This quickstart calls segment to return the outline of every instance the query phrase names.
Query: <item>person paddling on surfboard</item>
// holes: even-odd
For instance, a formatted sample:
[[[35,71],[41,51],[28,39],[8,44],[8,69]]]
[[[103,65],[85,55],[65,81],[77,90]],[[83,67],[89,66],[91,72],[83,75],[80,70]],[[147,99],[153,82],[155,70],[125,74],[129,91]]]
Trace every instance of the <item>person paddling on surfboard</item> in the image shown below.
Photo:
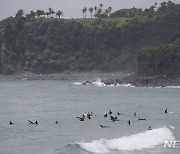
[[[11,120],[9,123],[10,125],[14,124]]]
[[[30,124],[34,124],[38,125],[37,119],[35,122],[31,122],[33,121],[28,120]]]
[[[110,115],[112,115],[112,111],[110,109],[109,114]]]
[[[106,126],[100,125],[101,128],[110,128],[110,126]]]

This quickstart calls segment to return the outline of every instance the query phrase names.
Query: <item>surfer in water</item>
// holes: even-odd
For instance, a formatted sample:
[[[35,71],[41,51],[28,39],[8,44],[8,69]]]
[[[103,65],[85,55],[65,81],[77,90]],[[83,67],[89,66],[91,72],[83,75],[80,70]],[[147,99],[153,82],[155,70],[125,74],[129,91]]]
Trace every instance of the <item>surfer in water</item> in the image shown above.
[[[129,126],[131,123],[129,119],[128,122]]]
[[[146,118],[139,118],[139,120],[146,120]]]
[[[100,125],[101,128],[110,128],[110,126],[106,126]]]
[[[109,115],[106,113],[105,112],[104,117],[107,117]]]
[[[168,113],[167,108],[166,108],[164,112],[167,114]]]
[[[109,114],[110,115],[112,115],[112,111],[110,109]]]
[[[37,119],[35,122],[31,122],[33,121],[28,120],[30,124],[34,124],[38,125]]]
[[[152,130],[151,126],[149,126],[148,130]]]
[[[77,118],[81,121],[84,121],[85,119],[85,117],[83,116],[81,117],[75,117]]]
[[[14,124],[11,120],[9,123],[10,125]]]

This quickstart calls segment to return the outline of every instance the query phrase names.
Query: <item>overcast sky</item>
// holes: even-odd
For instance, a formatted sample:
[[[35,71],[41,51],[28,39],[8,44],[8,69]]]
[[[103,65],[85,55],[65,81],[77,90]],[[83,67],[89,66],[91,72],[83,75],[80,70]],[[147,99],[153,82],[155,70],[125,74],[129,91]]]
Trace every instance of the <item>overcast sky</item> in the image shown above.
[[[63,11],[64,15],[64,18],[81,18],[82,16],[82,9],[85,7],[89,8],[91,7],[98,6],[99,8],[99,4],[102,3],[103,5],[103,9],[107,9],[110,5],[112,8],[112,12],[124,8],[130,8],[134,7],[139,8],[148,8],[156,2],[158,3],[158,5],[163,1],[169,1],[167,0],[0,0],[0,20],[1,20],[10,16],[14,17],[16,13],[19,9],[23,9],[25,12],[25,14],[29,13],[31,10],[35,11],[39,9],[41,10],[48,11],[48,8],[52,8],[55,12],[59,10]],[[180,4],[180,0],[170,0],[178,4]],[[90,17],[90,14],[87,13],[87,17]]]

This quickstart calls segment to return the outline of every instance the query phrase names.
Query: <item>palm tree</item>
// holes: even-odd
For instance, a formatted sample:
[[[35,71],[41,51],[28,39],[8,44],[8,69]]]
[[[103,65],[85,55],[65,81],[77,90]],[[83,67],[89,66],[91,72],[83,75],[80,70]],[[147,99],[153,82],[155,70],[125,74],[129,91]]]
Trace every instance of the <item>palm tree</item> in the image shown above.
[[[84,7],[83,12],[85,19],[86,17],[86,15],[87,9],[88,8]]]
[[[59,18],[59,20],[62,15],[63,17],[63,12],[61,10],[58,10],[57,14],[56,12],[56,16],[60,17]]]
[[[49,10],[49,14],[51,18],[51,16],[52,8],[47,9]]]
[[[38,18],[39,19],[41,15],[41,10],[37,10],[36,13],[36,14]]]
[[[99,17],[102,12],[102,9],[98,9],[96,15],[96,17]]]
[[[102,13],[102,9],[98,9],[97,12],[99,14],[101,14]]]
[[[157,4],[156,1],[154,4],[154,5],[156,9]]]
[[[109,10],[107,8],[104,12],[104,15],[105,13],[108,17],[109,15]]]
[[[96,13],[97,7],[98,6],[94,6],[95,13]]]
[[[85,12],[84,7],[82,11],[83,13],[83,17],[84,19],[84,14]]]
[[[49,18],[50,13],[48,12],[47,12],[44,14],[48,17],[46,18]]]
[[[46,13],[42,10],[41,11],[41,15],[45,17],[43,18],[45,18]]]
[[[51,13],[52,15],[52,19],[53,17],[53,16],[55,13],[53,9]]]
[[[53,17],[54,12],[55,13],[53,9],[51,8],[47,9],[49,10],[50,16],[50,17],[54,18]],[[51,15],[52,15],[53,16],[51,16]]]
[[[108,6],[109,14],[111,14],[112,9],[111,5],[109,8]]]
[[[100,7],[102,10],[103,5],[101,2]]]
[[[94,15],[96,18],[96,14],[97,6],[94,6],[94,9],[95,11]]]
[[[34,19],[36,14],[34,11],[30,11],[30,18]]]
[[[157,3],[155,1],[154,6],[155,11],[157,7]]]
[[[160,7],[159,6],[158,11],[162,12],[162,13],[166,11],[167,7],[167,2],[161,2]]]
[[[90,6],[89,10],[91,14],[91,19],[92,17],[93,8],[91,7]]]

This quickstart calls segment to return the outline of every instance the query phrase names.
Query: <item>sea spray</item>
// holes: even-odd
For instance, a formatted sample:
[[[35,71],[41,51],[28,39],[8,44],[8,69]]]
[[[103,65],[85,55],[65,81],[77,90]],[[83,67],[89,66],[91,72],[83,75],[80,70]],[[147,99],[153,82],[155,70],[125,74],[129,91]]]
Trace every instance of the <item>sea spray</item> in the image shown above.
[[[107,86],[100,80],[102,79],[98,78],[93,82],[93,85],[100,86]]]
[[[115,139],[107,140],[105,139],[95,140],[89,143],[79,142],[80,147],[90,152],[95,153],[108,153],[112,151],[130,151],[143,149],[148,148],[152,148],[158,145],[164,144],[163,143],[167,140],[174,140],[174,138],[172,133],[169,128],[163,127],[165,128],[160,128],[147,131],[141,133],[123,137]]]
[[[77,85],[82,85],[82,83],[80,82],[75,82],[72,84]]]

